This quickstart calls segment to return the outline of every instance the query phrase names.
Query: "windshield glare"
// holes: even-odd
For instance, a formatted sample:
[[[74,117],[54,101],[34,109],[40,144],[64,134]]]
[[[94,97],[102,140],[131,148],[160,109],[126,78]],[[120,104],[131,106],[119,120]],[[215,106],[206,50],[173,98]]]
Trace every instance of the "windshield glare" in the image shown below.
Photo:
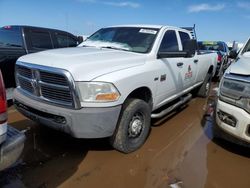
[[[148,53],[151,49],[159,29],[151,28],[147,28],[125,27],[112,27],[110,28],[104,28],[99,30],[88,38],[86,41],[81,44],[81,46],[88,46],[107,47],[124,50],[141,53]]]

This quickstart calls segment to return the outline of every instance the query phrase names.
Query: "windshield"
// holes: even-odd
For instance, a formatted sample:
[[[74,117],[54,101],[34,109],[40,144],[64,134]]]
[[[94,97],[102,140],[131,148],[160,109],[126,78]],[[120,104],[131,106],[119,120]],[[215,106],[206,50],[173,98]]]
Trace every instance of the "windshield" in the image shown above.
[[[223,44],[220,42],[209,42],[203,41],[205,42],[198,42],[199,49],[201,50],[205,50],[220,51],[224,51]]]
[[[12,30],[0,29],[0,47],[5,48],[22,48],[23,44],[22,41],[22,37],[20,32],[15,30],[14,31]]]
[[[245,49],[243,49],[241,54],[244,54],[246,52],[250,52],[250,39],[249,39],[246,44],[244,48]]]
[[[92,46],[104,48],[109,48],[129,51],[141,53],[148,53],[151,49],[159,29],[151,28],[147,28],[127,27],[113,27],[109,28],[104,28],[99,30],[88,38],[87,40],[80,44],[80,46]]]

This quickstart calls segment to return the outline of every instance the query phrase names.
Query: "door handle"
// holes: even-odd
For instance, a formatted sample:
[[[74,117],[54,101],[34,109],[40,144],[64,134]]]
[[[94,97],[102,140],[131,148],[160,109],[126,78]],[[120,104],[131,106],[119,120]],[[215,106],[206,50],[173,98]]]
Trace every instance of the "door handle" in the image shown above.
[[[198,63],[198,61],[200,60],[196,59],[195,58],[194,63]]]
[[[177,65],[179,67],[183,66],[183,62],[178,62]]]

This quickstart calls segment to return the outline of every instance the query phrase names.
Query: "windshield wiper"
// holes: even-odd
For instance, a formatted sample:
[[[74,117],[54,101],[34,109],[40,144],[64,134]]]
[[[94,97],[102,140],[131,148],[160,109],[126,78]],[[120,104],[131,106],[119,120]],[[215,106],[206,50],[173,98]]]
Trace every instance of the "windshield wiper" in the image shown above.
[[[118,50],[129,51],[131,51],[125,48],[121,48],[113,46],[101,46],[101,48],[104,48]]]
[[[80,47],[94,47],[96,46],[87,45],[83,45]]]

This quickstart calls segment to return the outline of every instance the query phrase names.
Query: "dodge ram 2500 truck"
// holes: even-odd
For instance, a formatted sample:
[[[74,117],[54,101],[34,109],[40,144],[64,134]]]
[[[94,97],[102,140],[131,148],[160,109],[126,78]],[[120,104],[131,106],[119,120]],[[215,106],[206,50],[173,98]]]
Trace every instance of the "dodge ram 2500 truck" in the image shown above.
[[[191,99],[191,92],[203,97],[207,97],[210,86],[210,81],[215,72],[213,61],[216,57],[217,53],[201,54],[197,50],[197,41],[193,37],[190,31],[176,27],[166,26],[140,25],[128,25],[126,26],[115,26],[100,29],[77,47],[64,49],[51,50],[28,55],[19,58],[16,64],[16,75],[17,87],[14,92],[14,102],[17,109],[24,115],[37,122],[68,133],[77,138],[94,138],[109,137],[113,147],[121,152],[128,153],[134,151],[143,145],[149,133],[151,124],[151,118],[159,118]]]
[[[235,62],[228,68],[223,77],[220,84],[217,103],[216,108],[216,124],[214,127],[214,133],[215,137],[221,137],[233,142],[243,145],[249,145],[250,141],[250,38],[237,56],[237,52],[231,52],[229,57],[235,59]]]

